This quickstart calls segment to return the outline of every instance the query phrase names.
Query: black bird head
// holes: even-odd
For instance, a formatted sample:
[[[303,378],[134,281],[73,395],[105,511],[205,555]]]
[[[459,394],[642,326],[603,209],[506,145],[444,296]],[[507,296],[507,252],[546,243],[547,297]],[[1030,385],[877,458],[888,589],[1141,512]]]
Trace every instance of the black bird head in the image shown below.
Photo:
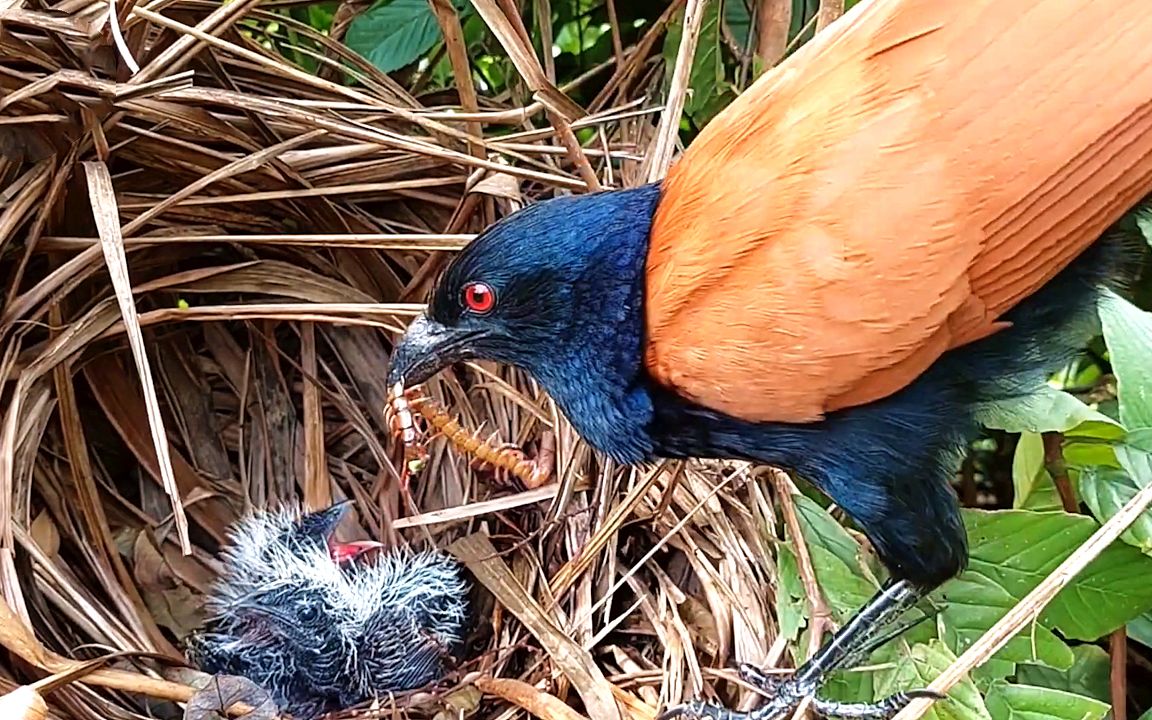
[[[526,207],[485,231],[457,256],[441,276],[430,298],[427,313],[413,321],[395,350],[388,376],[390,387],[399,382],[407,388],[425,381],[445,366],[466,359],[493,360],[520,367],[535,376],[586,438],[619,459],[638,460],[651,451],[639,437],[621,432],[628,423],[645,422],[651,411],[647,397],[635,394],[640,375],[643,326],[643,273],[649,226],[659,198],[659,186],[650,184],[639,188],[557,198]]]
[[[294,672],[293,683],[308,689],[319,697],[339,697],[356,658],[356,634],[350,620],[350,609],[331,584],[325,581],[321,572],[313,576],[298,573],[291,577],[271,583],[236,603],[232,608],[243,629],[242,634],[252,647],[260,648],[261,657],[266,654],[265,647],[278,647],[287,650],[285,656]]]
[[[326,596],[323,584],[314,579],[307,583],[305,576],[265,584],[255,591],[234,602],[228,609],[234,616],[244,621],[247,635],[254,639],[266,639],[274,637],[286,642],[297,643],[304,649],[315,648],[326,643],[317,643],[318,639],[326,635],[335,625],[331,620],[340,615],[340,608],[334,606],[330,598]]]

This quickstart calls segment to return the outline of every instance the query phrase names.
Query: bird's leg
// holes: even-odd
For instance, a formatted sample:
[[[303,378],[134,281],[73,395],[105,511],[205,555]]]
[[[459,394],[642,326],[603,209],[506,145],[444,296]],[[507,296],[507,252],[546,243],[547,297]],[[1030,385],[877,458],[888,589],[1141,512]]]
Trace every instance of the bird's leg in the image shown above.
[[[771,674],[748,664],[741,665],[740,672],[744,679],[772,696],[766,704],[755,710],[745,713],[698,701],[667,709],[658,720],[669,720],[676,717],[701,718],[707,720],[781,720],[790,717],[805,698],[813,697],[811,707],[819,716],[852,720],[888,720],[915,697],[940,697],[932,691],[920,690],[898,693],[875,703],[845,703],[823,700],[814,697],[825,681],[826,675],[877,648],[876,638],[890,639],[883,632],[916,604],[922,595],[921,591],[905,580],[888,583],[836,633],[817,653],[789,677]]]
[[[864,664],[873,652],[889,642],[939,614],[940,608],[935,606],[914,619],[909,619],[907,614],[900,616],[893,615],[875,626],[870,633],[870,639],[860,644],[852,654],[841,663],[840,668],[852,668]]]

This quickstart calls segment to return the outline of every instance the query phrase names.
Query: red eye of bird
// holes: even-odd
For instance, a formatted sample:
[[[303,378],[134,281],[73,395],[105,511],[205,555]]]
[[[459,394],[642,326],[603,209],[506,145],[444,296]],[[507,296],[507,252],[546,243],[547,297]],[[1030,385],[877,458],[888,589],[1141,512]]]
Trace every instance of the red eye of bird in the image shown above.
[[[491,287],[485,283],[481,282],[471,282],[464,287],[463,294],[464,305],[470,310],[478,314],[485,314],[489,312],[494,308],[496,301],[495,293]]]

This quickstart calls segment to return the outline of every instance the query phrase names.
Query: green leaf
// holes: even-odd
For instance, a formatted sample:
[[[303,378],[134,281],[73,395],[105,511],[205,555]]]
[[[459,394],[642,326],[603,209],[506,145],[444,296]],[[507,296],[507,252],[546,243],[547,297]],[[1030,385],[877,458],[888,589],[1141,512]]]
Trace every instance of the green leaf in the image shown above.
[[[1128,434],[1122,443],[1114,448],[1113,457],[1121,468],[1108,465],[1088,466],[1082,472],[1080,478],[1081,493],[1096,518],[1102,522],[1106,521],[1114,515],[1142,489],[1152,482],[1152,454],[1144,449],[1148,436],[1148,429],[1138,429]],[[1121,540],[1139,549],[1147,555],[1152,556],[1152,510],[1147,510],[1121,535]]]
[[[846,566],[853,568],[860,568],[860,545],[828,511],[817,502],[804,495],[792,495],[802,533],[809,546],[820,546],[832,553]]]
[[[994,657],[972,670],[973,681],[983,694],[987,692],[988,688],[995,682],[1012,677],[1016,674],[1018,664]]]
[[[1077,398],[1063,391],[1044,385],[1027,395],[982,404],[978,410],[978,418],[989,427],[1015,433],[1020,432],[1040,433],[1050,431],[1065,432],[1089,422],[1117,425],[1114,420],[1088,406]]]
[[[798,494],[793,496],[802,533],[810,554],[816,578],[835,620],[842,623],[858,610],[877,590],[878,584],[864,566],[859,543],[817,502],[803,495]]]
[[[994,685],[984,698],[993,720],[1102,720],[1111,707],[1097,700],[1070,693],[1048,688],[1000,682]]]
[[[1128,432],[1124,439],[1124,443],[1135,449],[1152,454],[1152,428],[1137,428]]]
[[[704,8],[685,100],[684,113],[699,125],[703,124],[722,108],[712,101],[727,89],[724,80],[724,68],[721,50],[720,17],[721,7],[720,0],[708,0]],[[667,70],[665,80],[666,88],[670,83],[683,34],[683,11],[679,11],[677,20],[670,24],[666,33],[663,54]]]
[[[1129,638],[1138,642],[1152,649],[1152,613],[1146,613],[1126,624],[1126,629]]]
[[[1014,496],[1013,502],[1016,509],[1024,506],[1036,486],[1041,482],[1045,475],[1044,469],[1042,436],[1038,433],[1032,432],[1023,432],[1019,438],[1013,458],[1012,472]]]
[[[430,50],[441,38],[439,26],[427,0],[380,0],[367,11],[353,20],[348,29],[345,40],[348,47],[362,56],[383,72],[391,72],[413,63]]]
[[[564,24],[556,35],[553,43],[563,53],[579,56],[596,45],[597,41],[611,31],[608,23],[596,23],[587,15],[576,20]]]
[[[1125,443],[1115,449],[1115,455],[1121,466],[1132,478],[1136,485],[1142,488],[1152,482],[1152,453],[1132,443],[1126,439]]]
[[[874,700],[874,672],[847,670],[845,671],[836,671],[828,678],[820,692],[820,696],[825,699],[851,703],[859,703],[870,702]]]
[[[1037,686],[1068,692],[1106,702],[1110,702],[1110,658],[1108,652],[1096,645],[1085,644],[1073,648],[1074,661],[1071,667],[1064,671],[1033,665],[1021,665],[1017,672],[1016,679],[1020,684]]]
[[[1035,511],[1050,511],[1063,509],[1063,503],[1054,482],[1045,474],[1043,481],[1036,486],[1031,494],[1019,509],[1025,509]]]
[[[1032,432],[1023,432],[1018,441],[1013,459],[1013,507],[1035,510],[1051,510],[1062,509],[1062,504],[1053,482],[1045,469],[1044,458],[1043,440],[1040,434]]]
[[[1114,515],[1140,491],[1141,487],[1127,471],[1105,467],[1090,467],[1082,470],[1080,477],[1080,490],[1083,498],[1095,517],[1103,523]],[[1121,537],[1123,541],[1139,549],[1147,555],[1152,555],[1152,513],[1144,512]]]
[[[1123,426],[1116,424],[1109,425],[1104,423],[1088,422],[1065,433],[1064,457],[1070,467],[1080,467],[1092,465],[1120,466],[1115,453],[1116,446],[1122,441],[1126,441],[1127,433]]]
[[[880,693],[876,688],[880,673],[894,671],[898,663],[903,661],[915,647],[925,647],[938,641],[936,634],[936,624],[930,621],[915,623],[915,616],[903,617],[898,624],[886,628],[885,633],[895,633],[894,637],[877,649],[870,658],[864,661],[862,667],[842,669],[834,672],[821,692],[821,696],[846,702],[869,702],[884,698],[890,693]],[[901,630],[901,625],[908,629]],[[912,688],[901,688],[906,691]]]
[[[969,538],[971,559],[969,568],[961,578],[976,576],[987,579],[1017,600],[1021,599],[1100,527],[1089,517],[1058,512],[964,510],[963,515]],[[1059,633],[1069,639],[1093,641],[1152,608],[1152,584],[1145,581],[1152,573],[1152,559],[1124,543],[1115,543],[1107,549],[1055,597],[1039,618],[1040,626]],[[950,595],[949,585],[943,591]],[[974,620],[967,625],[975,628]]]
[[[841,624],[847,621],[865,603],[875,594],[876,585],[863,577],[859,564],[847,565],[836,555],[823,546],[810,544],[808,548],[816,578],[834,620]]]
[[[940,640],[934,640],[926,644],[917,645],[908,652],[894,652],[894,666],[877,671],[875,682],[875,698],[879,699],[901,691],[926,687],[957,658]],[[949,692],[946,699],[936,702],[923,718],[941,720],[992,720],[976,686],[971,679],[966,678]]]
[[[748,50],[751,37],[751,14],[746,0],[724,0],[724,21],[737,44],[743,49]]]
[[[793,550],[790,543],[783,543],[778,546],[778,562],[779,576],[776,591],[776,610],[780,634],[795,642],[806,623],[808,614],[803,585]]]
[[[1147,208],[1141,208],[1134,213],[1137,226],[1144,238],[1152,248],[1152,212]]]
[[[1113,370],[1117,380],[1117,391],[1120,407],[1120,417],[1123,424],[1130,429],[1152,428],[1152,363],[1148,362],[1152,355],[1152,314],[1143,311],[1111,291],[1106,291],[1102,295],[1098,305],[1104,336]]]
[[[945,593],[947,605],[941,613],[944,629],[944,638],[951,650],[959,655],[978,639],[1020,600],[987,576],[970,571],[948,584]],[[1039,663],[1052,668],[1064,670],[1072,666],[1074,659],[1073,651],[1049,629],[1036,625],[1010,640],[993,658],[1011,663]]]
[[[808,549],[816,579],[834,620],[842,624],[863,605],[876,591],[878,584],[869,578],[860,560],[860,545],[817,502],[801,494],[795,494],[793,498],[805,543]],[[782,635],[794,639],[808,619],[808,604],[794,553],[794,538],[789,538],[789,542],[780,544],[778,558],[780,577],[776,592]]]
[[[306,12],[307,22],[314,29],[326,32],[330,30],[336,8],[335,3],[316,3],[308,5],[302,9]]]

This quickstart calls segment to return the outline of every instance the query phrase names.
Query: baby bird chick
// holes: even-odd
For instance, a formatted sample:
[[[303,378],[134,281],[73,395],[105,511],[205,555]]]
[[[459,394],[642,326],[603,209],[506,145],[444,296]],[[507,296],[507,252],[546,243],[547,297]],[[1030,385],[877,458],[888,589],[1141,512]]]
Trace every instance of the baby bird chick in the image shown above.
[[[390,552],[368,552],[384,547],[372,541],[337,543],[332,534],[349,507],[347,501],[311,514],[283,511],[256,514],[238,522],[222,555],[224,569],[205,603],[209,614],[203,626],[185,640],[188,659],[208,673],[244,676],[266,689],[282,710],[304,720],[393,692],[415,689],[441,678],[448,660],[462,649],[468,612],[468,587],[458,562],[440,553],[397,549]]]

